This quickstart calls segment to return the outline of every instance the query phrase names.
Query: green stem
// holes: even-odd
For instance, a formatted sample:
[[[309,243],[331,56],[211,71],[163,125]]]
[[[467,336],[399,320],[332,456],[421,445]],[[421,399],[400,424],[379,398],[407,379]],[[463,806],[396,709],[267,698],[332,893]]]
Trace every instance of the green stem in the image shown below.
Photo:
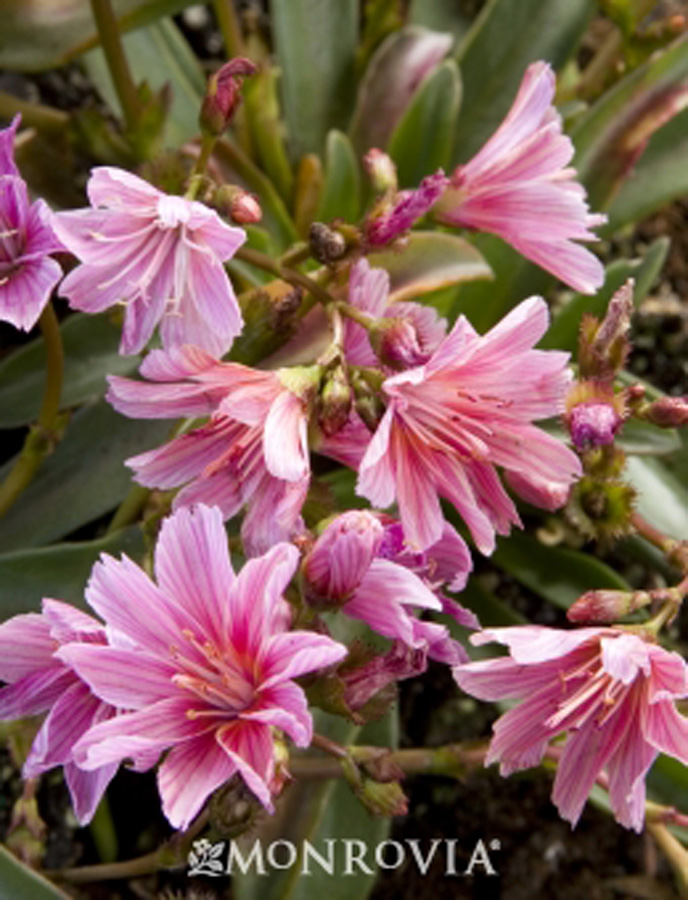
[[[269,256],[251,248],[243,246],[235,254],[235,258],[240,259],[256,267],[275,275],[284,281],[303,288],[317,300],[325,306],[335,302],[335,298],[314,279],[273,259]]]
[[[90,0],[92,10],[102,47],[115,89],[119,99],[128,131],[135,135],[139,125],[140,113],[138,92],[125,54],[117,21],[110,0]]]
[[[688,900],[688,853],[675,836],[671,834],[667,827],[663,824],[655,822],[647,822],[647,829],[657,845],[673,869],[680,897],[684,900]]]
[[[214,0],[213,5],[225,47],[226,53],[228,58],[245,56],[243,35],[238,15],[233,0]]]
[[[375,322],[375,320],[371,317],[355,307],[344,301],[339,301],[336,305],[337,310],[342,314],[359,324],[368,331]]]
[[[107,529],[106,534],[109,535],[137,521],[138,517],[145,505],[150,493],[149,489],[135,483],[132,486],[129,492],[115,513]]]
[[[63,377],[63,352],[61,332],[52,304],[48,302],[39,319],[39,325],[43,335],[46,351],[46,372],[43,399],[37,423],[31,428],[17,460],[5,479],[0,485],[0,517],[4,516],[22,492],[32,480],[46,456],[51,452],[60,436],[60,424],[59,407]]]
[[[30,127],[34,127],[44,133],[59,133],[63,134],[70,121],[69,115],[61,110],[19,99],[13,95],[0,90],[0,119],[11,119],[19,112],[22,117],[22,125]]]

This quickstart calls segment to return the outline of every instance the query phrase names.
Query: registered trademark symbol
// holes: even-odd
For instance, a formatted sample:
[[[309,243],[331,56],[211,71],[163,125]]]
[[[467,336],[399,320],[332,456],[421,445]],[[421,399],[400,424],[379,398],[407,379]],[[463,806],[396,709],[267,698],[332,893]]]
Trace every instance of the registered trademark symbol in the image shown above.
[[[495,851],[501,849],[501,841],[498,839],[492,839],[489,845],[491,850]]]

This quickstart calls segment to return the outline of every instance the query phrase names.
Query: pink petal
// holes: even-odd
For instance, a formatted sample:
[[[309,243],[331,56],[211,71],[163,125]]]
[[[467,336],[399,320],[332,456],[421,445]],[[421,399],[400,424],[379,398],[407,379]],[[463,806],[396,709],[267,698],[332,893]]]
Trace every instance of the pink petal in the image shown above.
[[[688,765],[688,719],[679,713],[671,702],[667,700],[660,700],[645,707],[643,711],[644,716],[642,725],[647,741],[657,750],[682,761],[684,765]]]
[[[346,647],[326,636],[304,631],[291,631],[273,635],[267,639],[261,654],[261,661],[263,677],[260,686],[261,690],[271,690],[282,683],[306,673],[323,669],[336,664],[346,657],[348,651]]]
[[[264,424],[263,445],[266,466],[273,476],[292,482],[299,481],[308,476],[310,471],[307,430],[307,418],[303,403],[296,395],[285,389],[281,391],[271,406]]]
[[[240,713],[240,719],[261,723],[281,730],[287,733],[297,746],[305,747],[311,743],[313,727],[312,718],[309,712],[306,697],[302,688],[291,682],[276,683],[267,688],[261,685],[259,703]]]
[[[274,774],[274,744],[269,727],[258,723],[253,723],[238,719],[216,732],[216,738],[219,744],[233,762],[249,788],[270,813],[274,811],[270,789]]]
[[[601,628],[581,628],[565,631],[538,625],[524,625],[499,628],[489,628],[471,636],[471,643],[477,646],[494,641],[507,646],[515,662],[524,665],[536,665],[544,662],[557,660],[589,641],[591,642],[608,631]]]
[[[119,768],[119,763],[113,763],[91,771],[86,771],[80,768],[75,764],[70,762],[65,764],[64,769],[65,776],[75,814],[80,825],[84,826],[90,822],[109,784]]]
[[[57,644],[50,633],[50,626],[44,617],[35,613],[16,615],[0,625],[0,680],[12,683],[44,667],[54,665],[52,657]]]

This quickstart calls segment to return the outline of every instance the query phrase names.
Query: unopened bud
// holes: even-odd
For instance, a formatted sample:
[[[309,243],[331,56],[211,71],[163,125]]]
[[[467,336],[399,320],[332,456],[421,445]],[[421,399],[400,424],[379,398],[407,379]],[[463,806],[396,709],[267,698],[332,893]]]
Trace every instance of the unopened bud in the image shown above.
[[[222,135],[228,126],[237,107],[241,101],[240,93],[243,77],[253,75],[257,69],[256,65],[247,59],[240,56],[229,61],[208,79],[208,83],[199,118],[200,127],[203,133],[218,136]]]
[[[234,775],[230,780],[212,794],[209,805],[209,815],[210,823],[222,838],[233,838],[241,834],[253,825],[262,808],[259,802],[239,775]]]
[[[522,499],[534,506],[550,511],[554,511],[560,508],[567,502],[571,488],[570,483],[544,479],[532,474],[526,475],[522,473],[506,470],[505,477],[507,482],[514,492]]]
[[[622,423],[623,419],[612,404],[591,401],[579,404],[571,409],[568,415],[568,423],[573,443],[578,450],[586,450],[590,448],[613,443],[617,432]]]
[[[371,344],[381,362],[393,369],[402,370],[419,365],[427,361],[427,356],[420,344],[414,324],[410,320],[403,318],[386,318],[375,321],[368,332]]]
[[[333,601],[343,601],[349,598],[359,585],[369,568],[383,537],[384,531],[380,521],[371,513],[364,510],[352,510],[338,516],[329,524],[318,538],[303,565],[303,571],[308,587],[309,595]]]
[[[567,610],[567,618],[572,622],[579,624],[605,624],[612,623],[651,603],[653,597],[647,592],[631,592],[611,590],[593,590],[585,593]]]
[[[213,196],[213,203],[218,210],[231,218],[238,224],[254,224],[260,222],[262,218],[262,211],[257,197],[235,185],[225,184],[216,189]]]
[[[688,397],[664,397],[652,403],[644,410],[643,417],[655,425],[664,428],[682,427],[688,425]]]
[[[361,789],[356,792],[363,805],[374,815],[383,816],[405,816],[408,812],[408,800],[401,786],[398,781],[382,782],[364,778]]]
[[[343,258],[346,253],[347,245],[345,237],[338,231],[320,222],[313,222],[310,227],[309,234],[309,240],[311,251],[315,259],[324,264],[329,265]]]
[[[585,378],[592,377],[608,381],[621,369],[630,350],[630,343],[628,337],[633,310],[634,280],[630,279],[611,297],[604,319],[599,323],[593,316],[585,316],[582,324],[579,345],[579,364],[581,373]]]
[[[375,698],[380,697],[382,709],[381,713],[385,711],[386,698],[380,693],[390,688],[389,703],[393,702],[396,696],[395,682],[422,674],[427,669],[427,655],[424,649],[410,647],[400,641],[395,641],[392,647],[386,654],[375,656],[366,663],[350,669],[343,665],[339,673],[344,686],[344,698],[347,705],[353,711],[363,710]]]
[[[326,376],[325,384],[320,395],[320,411],[318,419],[318,423],[324,434],[329,437],[339,432],[344,426],[348,420],[353,402],[353,393],[347,377],[343,367],[339,365]]]
[[[396,166],[390,156],[377,148],[372,148],[364,155],[363,162],[365,170],[370,179],[374,191],[381,194],[389,192],[396,192],[398,185]]]

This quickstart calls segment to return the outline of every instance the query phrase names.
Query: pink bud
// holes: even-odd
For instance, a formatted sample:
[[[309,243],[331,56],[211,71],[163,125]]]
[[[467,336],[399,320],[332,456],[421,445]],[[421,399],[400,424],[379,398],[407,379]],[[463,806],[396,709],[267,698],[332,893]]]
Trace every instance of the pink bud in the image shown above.
[[[335,518],[323,531],[304,563],[303,570],[307,582],[315,597],[333,601],[342,601],[348,599],[358,586],[369,567],[382,541],[384,528],[374,515],[364,510],[352,510]]]
[[[396,191],[397,187],[397,172],[396,167],[392,159],[384,152],[376,148],[371,148],[365,155],[363,159],[363,165],[371,181],[374,191],[381,194],[390,191]]]
[[[371,328],[370,333],[371,343],[378,357],[382,363],[394,369],[405,369],[419,365],[427,361],[429,354],[424,351],[420,344],[418,335],[413,323],[407,319],[401,318],[388,318],[377,321]]]
[[[613,405],[602,402],[591,401],[576,405],[569,413],[568,422],[571,435],[574,444],[578,450],[585,450],[594,447],[613,443],[616,434],[623,420]]]
[[[221,135],[226,129],[240,101],[240,93],[243,77],[250,76],[256,72],[257,66],[250,60],[242,57],[238,57],[229,61],[209,78],[206,92],[201,109],[199,120],[202,131],[215,136]]]
[[[400,641],[395,641],[391,649],[384,655],[375,657],[363,665],[348,671],[340,671],[339,675],[344,684],[344,699],[349,709],[355,712],[362,708],[379,692],[390,685],[407,678],[422,674],[427,668],[427,651],[423,648],[412,648]]]
[[[262,218],[262,211],[258,200],[256,196],[244,191],[239,191],[234,197],[230,204],[229,214],[236,223],[243,224],[254,224],[260,222]]]
[[[656,425],[663,428],[682,427],[688,425],[688,397],[663,397],[649,405],[644,414],[644,418]]]
[[[605,624],[614,622],[651,602],[651,595],[645,592],[630,592],[611,590],[593,590],[585,593],[568,609],[567,616],[569,621],[579,624]]]
[[[526,475],[513,471],[505,471],[505,478],[512,490],[521,498],[534,506],[550,511],[554,511],[560,508],[567,502],[571,487],[570,483],[560,482],[545,479],[532,474]]]

